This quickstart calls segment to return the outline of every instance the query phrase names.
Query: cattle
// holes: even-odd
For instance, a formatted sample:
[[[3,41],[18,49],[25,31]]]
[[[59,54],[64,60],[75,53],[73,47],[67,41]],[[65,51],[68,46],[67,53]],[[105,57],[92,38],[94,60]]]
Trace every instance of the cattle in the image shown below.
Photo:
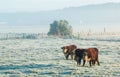
[[[73,52],[75,52],[75,60],[77,61],[77,65],[80,65],[81,63],[81,61],[84,57],[84,53],[85,49],[77,49]]]
[[[75,52],[75,60],[77,61],[77,65],[80,65],[81,63],[82,58],[83,60],[83,65],[84,67],[86,60],[88,63],[89,61],[90,67],[92,62],[92,65],[95,65],[96,60],[99,66],[100,64],[98,58],[98,49],[96,48],[89,48],[87,49],[76,49]]]
[[[62,50],[63,48],[63,52],[65,56],[66,60],[68,60],[70,54],[71,56],[71,57],[74,61],[74,50],[78,47],[75,45],[70,45],[68,46],[61,47]]]
[[[99,66],[100,64],[98,58],[98,49],[96,48],[87,48],[89,49],[85,49],[84,53],[83,66],[84,66],[86,61],[88,61],[91,67],[91,62],[93,66],[94,65],[95,65],[96,60]]]

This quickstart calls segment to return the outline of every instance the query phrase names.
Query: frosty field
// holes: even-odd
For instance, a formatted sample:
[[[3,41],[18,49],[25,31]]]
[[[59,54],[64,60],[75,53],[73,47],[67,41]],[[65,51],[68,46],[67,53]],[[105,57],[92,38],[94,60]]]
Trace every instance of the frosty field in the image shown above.
[[[43,39],[25,39],[7,40],[0,40],[0,77],[83,77],[107,77],[120,77],[120,41],[99,40],[89,40],[71,39],[63,39],[57,38],[55,39],[45,38]],[[74,44],[77,45],[78,48],[82,48],[97,47],[99,50],[99,56],[100,66],[97,65],[90,67],[88,63],[87,62],[84,68],[82,65],[78,66],[77,65],[75,61],[70,59],[70,57],[69,56],[69,60],[65,60],[64,54],[60,48],[63,46],[70,45],[70,44]]]

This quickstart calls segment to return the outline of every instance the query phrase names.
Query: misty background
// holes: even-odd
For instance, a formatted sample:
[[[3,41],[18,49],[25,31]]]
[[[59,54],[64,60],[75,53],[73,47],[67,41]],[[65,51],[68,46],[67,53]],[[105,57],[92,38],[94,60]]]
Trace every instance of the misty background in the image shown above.
[[[67,1],[61,0],[43,0],[45,1],[39,0],[27,0],[23,2],[23,0],[13,0],[9,1],[7,0],[3,0],[5,1],[0,1],[0,23],[0,32],[8,33],[9,32],[22,32],[22,33],[26,32],[41,33],[41,32],[46,33],[49,31],[50,25],[54,20],[67,20],[72,27],[74,32],[89,32],[87,31],[96,32],[103,32],[104,30],[104,29],[108,32],[119,32],[120,26],[120,1],[118,0],[102,0],[97,0],[87,1],[89,0],[83,1],[81,0],[81,2],[77,0],[73,1],[71,0]]]

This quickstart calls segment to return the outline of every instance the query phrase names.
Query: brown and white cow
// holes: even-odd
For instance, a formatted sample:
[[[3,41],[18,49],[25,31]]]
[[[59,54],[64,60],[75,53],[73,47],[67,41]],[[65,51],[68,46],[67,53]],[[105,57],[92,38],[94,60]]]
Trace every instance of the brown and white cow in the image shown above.
[[[68,45],[70,46],[65,46],[60,48],[63,49],[63,52],[66,58],[67,61],[70,54],[71,56],[71,57],[74,61],[74,50],[78,47],[75,45]]]
[[[87,49],[76,49],[75,52],[75,60],[77,61],[77,65],[80,65],[81,63],[82,58],[83,60],[83,65],[84,67],[86,60],[88,63],[89,61],[90,67],[92,62],[92,65],[95,65],[96,60],[99,66],[100,64],[98,60],[98,49],[96,48],[89,48]]]
[[[100,65],[98,58],[98,49],[96,48],[87,48],[89,49],[85,49],[84,53],[83,66],[84,66],[86,61],[88,61],[91,67],[91,62],[93,66],[94,64],[95,66],[95,62],[99,63],[97,64]]]

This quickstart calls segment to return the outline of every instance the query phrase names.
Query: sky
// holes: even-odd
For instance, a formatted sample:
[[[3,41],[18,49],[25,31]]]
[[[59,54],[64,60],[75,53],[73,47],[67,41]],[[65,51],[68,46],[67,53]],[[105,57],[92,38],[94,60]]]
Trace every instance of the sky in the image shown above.
[[[120,0],[0,0],[0,13],[4,13],[19,12],[37,12],[44,11],[57,10],[70,7],[76,7],[83,6],[91,4],[99,4],[111,2],[118,3],[120,3]],[[28,29],[27,27],[23,27],[19,26],[19,28],[14,26],[13,27],[11,26],[12,27],[4,26],[0,26],[0,32],[21,32],[26,31],[30,32],[33,31],[34,28],[34,31],[38,32],[40,31],[44,32],[43,31],[47,32],[50,29],[36,28],[38,27],[30,28]],[[6,22],[0,22],[0,24],[4,24]],[[115,30],[119,29],[117,25],[117,29],[115,29]],[[114,29],[112,28],[110,27],[110,29]]]
[[[0,0],[0,12],[4,13],[7,12],[32,12],[43,11],[54,10],[61,9],[69,7],[74,7],[86,5],[91,4],[98,4],[110,2],[116,2],[114,3],[120,2],[120,0]]]

